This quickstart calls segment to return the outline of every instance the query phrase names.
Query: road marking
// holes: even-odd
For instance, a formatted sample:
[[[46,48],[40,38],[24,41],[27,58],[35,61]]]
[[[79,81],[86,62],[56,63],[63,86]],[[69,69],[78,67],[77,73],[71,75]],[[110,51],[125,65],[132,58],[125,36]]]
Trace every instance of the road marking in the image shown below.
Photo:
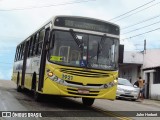
[[[125,115],[122,115],[115,113],[112,111],[104,110],[100,108],[94,107],[96,106],[92,106],[90,107],[105,114],[109,115],[113,117],[115,117],[121,120],[134,120],[132,118],[126,117],[120,117]]]

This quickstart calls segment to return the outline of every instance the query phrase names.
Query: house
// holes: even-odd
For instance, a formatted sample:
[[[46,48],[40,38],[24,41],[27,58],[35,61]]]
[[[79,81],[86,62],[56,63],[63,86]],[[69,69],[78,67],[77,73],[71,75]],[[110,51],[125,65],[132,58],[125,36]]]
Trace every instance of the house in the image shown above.
[[[123,64],[120,64],[119,67],[119,77],[128,79],[133,85],[137,80],[137,78],[142,75],[142,71],[141,70],[143,63],[143,54],[142,52],[124,51],[124,53]]]
[[[143,74],[143,79],[145,79],[145,84],[146,82],[145,89],[145,94],[147,98],[156,99],[156,100],[160,100],[160,49],[153,49],[151,50],[147,50],[144,55],[143,68],[142,66]]]

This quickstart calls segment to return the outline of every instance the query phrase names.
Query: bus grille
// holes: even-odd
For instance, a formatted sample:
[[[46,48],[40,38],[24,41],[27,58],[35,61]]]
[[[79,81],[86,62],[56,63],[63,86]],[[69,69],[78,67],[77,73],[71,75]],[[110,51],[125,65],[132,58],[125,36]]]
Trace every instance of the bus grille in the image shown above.
[[[66,81],[67,83],[75,85],[79,85],[83,86],[83,83],[71,81]],[[102,84],[88,84],[84,86],[89,86],[98,87],[104,85]]]
[[[83,70],[71,69],[61,68],[60,70],[61,72],[73,75],[87,77],[97,77],[95,78],[104,77],[109,77],[109,74],[101,72],[97,72],[93,71]]]
[[[69,94],[76,95],[90,96],[98,96],[99,91],[91,91],[90,89],[89,94],[86,94],[78,93],[78,90],[77,89],[67,88]]]

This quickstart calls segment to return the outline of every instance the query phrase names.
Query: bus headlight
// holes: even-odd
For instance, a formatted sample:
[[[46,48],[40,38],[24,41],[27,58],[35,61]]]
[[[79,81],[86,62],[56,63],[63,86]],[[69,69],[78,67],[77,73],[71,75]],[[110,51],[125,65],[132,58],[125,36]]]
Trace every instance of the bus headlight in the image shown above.
[[[58,80],[58,77],[53,74],[53,72],[48,69],[47,71],[47,75],[51,80],[56,81]]]
[[[104,88],[108,88],[112,87],[117,84],[117,80],[115,80],[113,81],[103,85]]]
[[[50,77],[52,77],[54,75],[53,72],[50,71],[46,74]]]
[[[56,83],[63,84],[64,84],[65,81],[58,78],[58,76],[54,75],[54,73],[48,69],[47,72],[47,74],[48,78],[56,82]]]
[[[114,80],[114,84],[117,84],[119,82],[116,80]]]

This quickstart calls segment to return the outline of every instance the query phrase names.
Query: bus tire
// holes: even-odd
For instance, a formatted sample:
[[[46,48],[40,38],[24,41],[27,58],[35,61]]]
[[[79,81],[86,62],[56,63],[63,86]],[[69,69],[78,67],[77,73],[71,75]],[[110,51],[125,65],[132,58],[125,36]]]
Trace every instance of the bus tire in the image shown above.
[[[32,79],[32,88],[31,88],[33,92],[35,90],[36,86],[36,73],[34,71]]]
[[[17,80],[17,92],[22,92],[22,89],[20,85],[19,84],[20,80],[19,82],[20,78],[19,77],[19,73],[18,71]]]
[[[38,102],[42,101],[41,100],[41,94],[36,91],[34,91],[34,100]]]
[[[91,106],[94,102],[95,99],[93,98],[82,98],[82,100],[83,104],[87,106]]]

